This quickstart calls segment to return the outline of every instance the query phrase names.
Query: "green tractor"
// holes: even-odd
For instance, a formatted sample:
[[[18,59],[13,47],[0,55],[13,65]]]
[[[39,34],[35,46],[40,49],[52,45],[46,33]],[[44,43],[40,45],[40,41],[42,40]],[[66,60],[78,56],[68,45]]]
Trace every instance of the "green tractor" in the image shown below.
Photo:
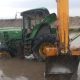
[[[54,36],[58,35],[56,33],[55,21],[57,20],[56,14],[54,13],[50,14],[49,11],[45,8],[41,8],[39,9],[35,9],[23,12],[21,14],[23,17],[23,21],[22,36],[23,47],[22,49],[24,50],[22,50],[25,57],[27,55],[28,56],[32,54],[33,54],[34,58],[35,58],[40,61],[43,60],[45,60],[45,55],[43,51],[43,47],[51,45],[49,46],[54,46],[51,44],[55,42],[52,40],[55,40]]]
[[[30,56],[31,54],[38,60],[43,60],[45,59],[45,55],[42,51],[43,47],[51,44],[49,43],[52,42],[53,44],[53,40],[52,36],[55,35],[56,37],[56,29],[57,28],[53,27],[53,24],[55,27],[55,22],[57,18],[55,13],[50,14],[48,10],[45,8],[40,8],[38,9],[34,9],[22,12],[21,15],[23,18],[23,26],[19,28],[1,28],[0,31],[0,38],[1,36],[0,43],[1,41],[0,48],[0,54],[2,54],[4,52],[8,54],[13,57],[16,56],[24,57],[26,56]],[[45,42],[47,41],[47,43],[43,43]]]

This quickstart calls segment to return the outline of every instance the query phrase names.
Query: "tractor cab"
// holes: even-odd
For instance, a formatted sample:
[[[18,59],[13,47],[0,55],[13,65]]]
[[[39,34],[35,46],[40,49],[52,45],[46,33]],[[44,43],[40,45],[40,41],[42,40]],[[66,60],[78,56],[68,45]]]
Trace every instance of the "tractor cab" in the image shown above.
[[[23,17],[23,28],[24,34],[28,34],[31,33],[31,32],[35,25],[41,23],[41,22],[45,16],[46,17],[48,14],[49,16],[49,11],[45,8],[38,8],[40,9],[35,9],[22,12],[21,14]]]

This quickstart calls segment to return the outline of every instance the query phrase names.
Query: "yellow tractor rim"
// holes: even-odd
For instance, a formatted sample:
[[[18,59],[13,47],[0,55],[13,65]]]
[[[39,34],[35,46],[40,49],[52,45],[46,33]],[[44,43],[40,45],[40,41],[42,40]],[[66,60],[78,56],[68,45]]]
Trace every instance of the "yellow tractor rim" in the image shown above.
[[[0,58],[7,58],[11,57],[9,52],[5,51],[1,51],[0,54]]]
[[[47,56],[45,52],[44,51],[45,48],[48,47],[53,47],[55,46],[51,43],[49,42],[45,42],[41,44],[39,49],[39,53],[42,58],[45,59]]]

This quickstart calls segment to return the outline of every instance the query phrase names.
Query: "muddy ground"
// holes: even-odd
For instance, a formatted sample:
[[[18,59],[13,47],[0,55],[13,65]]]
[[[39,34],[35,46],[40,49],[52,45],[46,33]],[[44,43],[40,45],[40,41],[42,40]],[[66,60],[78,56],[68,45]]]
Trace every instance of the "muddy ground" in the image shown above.
[[[0,80],[44,80],[44,63],[42,63],[34,61],[27,60],[13,59],[1,59],[0,62]]]
[[[34,61],[25,60],[15,59],[0,59],[0,80],[44,80],[44,72],[45,68],[44,63],[42,63]],[[78,74],[80,77],[80,66],[79,68],[78,72],[79,70]],[[80,78],[78,79],[79,80],[80,80]]]

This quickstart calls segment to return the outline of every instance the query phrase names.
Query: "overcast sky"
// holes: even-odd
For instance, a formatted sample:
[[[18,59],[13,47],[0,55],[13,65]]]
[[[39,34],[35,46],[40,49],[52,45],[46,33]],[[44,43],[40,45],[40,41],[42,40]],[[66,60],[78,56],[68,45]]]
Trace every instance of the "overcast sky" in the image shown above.
[[[48,8],[51,13],[53,12],[57,12],[56,7],[56,0],[1,0],[0,3],[0,19],[9,18],[15,18],[15,16],[16,12],[19,18],[19,16],[20,12],[31,9],[36,8],[44,7]],[[70,4],[70,16],[80,16],[80,0],[69,0]]]

